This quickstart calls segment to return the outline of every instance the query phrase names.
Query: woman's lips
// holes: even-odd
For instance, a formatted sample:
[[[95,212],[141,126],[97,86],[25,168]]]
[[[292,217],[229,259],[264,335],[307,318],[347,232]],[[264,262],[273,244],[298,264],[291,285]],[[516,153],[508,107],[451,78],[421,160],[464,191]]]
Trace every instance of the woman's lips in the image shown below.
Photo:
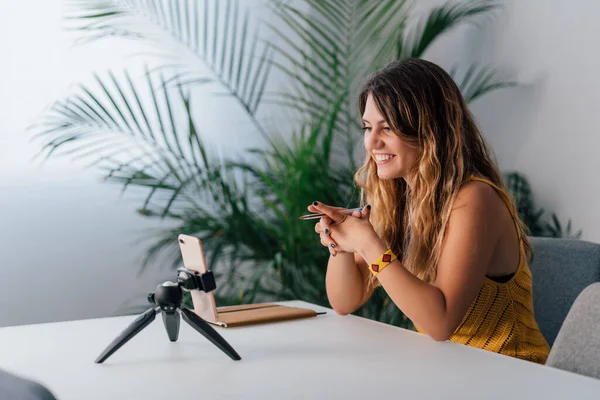
[[[376,162],[377,165],[381,165],[385,164],[389,162],[394,158],[395,158],[395,155],[390,154],[387,154],[383,155],[375,155],[374,158]]]

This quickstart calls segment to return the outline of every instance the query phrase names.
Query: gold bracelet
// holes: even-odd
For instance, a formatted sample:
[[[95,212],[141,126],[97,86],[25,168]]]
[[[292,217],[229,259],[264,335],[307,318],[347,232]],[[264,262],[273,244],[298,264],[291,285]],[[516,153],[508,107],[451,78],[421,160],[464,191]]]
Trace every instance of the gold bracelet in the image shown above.
[[[373,263],[369,266],[369,270],[376,276],[379,273],[392,262],[397,258],[391,249],[389,249],[383,253],[381,257],[380,257]]]

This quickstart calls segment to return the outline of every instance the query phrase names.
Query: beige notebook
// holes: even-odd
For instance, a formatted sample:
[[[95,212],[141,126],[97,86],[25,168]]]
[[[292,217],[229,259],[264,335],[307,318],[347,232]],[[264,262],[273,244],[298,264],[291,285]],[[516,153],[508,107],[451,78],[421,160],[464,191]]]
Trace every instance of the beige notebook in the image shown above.
[[[225,327],[233,327],[256,324],[260,324],[288,320],[312,317],[318,315],[314,310],[296,307],[286,306],[270,303],[263,303],[259,304],[252,304],[232,306],[217,307],[217,321],[206,321],[218,326]]]

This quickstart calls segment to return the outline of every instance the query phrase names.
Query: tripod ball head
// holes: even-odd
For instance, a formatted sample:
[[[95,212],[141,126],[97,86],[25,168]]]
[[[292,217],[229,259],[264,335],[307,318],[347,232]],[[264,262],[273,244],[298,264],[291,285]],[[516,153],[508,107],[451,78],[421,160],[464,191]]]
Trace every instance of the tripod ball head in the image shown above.
[[[175,309],[181,306],[183,298],[182,290],[178,283],[167,281],[157,286],[155,292],[148,295],[148,301],[157,305],[163,308],[171,309]]]

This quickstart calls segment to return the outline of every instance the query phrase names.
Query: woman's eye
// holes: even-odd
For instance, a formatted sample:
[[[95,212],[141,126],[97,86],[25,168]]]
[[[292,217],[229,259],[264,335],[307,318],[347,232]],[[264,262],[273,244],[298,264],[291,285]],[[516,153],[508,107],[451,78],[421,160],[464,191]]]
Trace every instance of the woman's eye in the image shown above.
[[[386,126],[386,127],[383,128],[384,131],[389,132],[391,131],[391,128]]]
[[[371,130],[371,127],[362,127],[363,132],[366,132]]]

